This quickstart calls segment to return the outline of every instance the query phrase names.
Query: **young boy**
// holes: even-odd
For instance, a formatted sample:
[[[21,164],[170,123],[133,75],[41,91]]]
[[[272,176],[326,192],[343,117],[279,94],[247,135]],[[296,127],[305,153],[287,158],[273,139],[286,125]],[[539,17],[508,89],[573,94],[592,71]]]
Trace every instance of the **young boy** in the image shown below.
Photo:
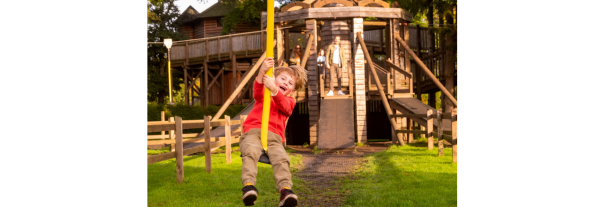
[[[256,177],[258,171],[257,164],[262,152],[262,144],[260,138],[260,132],[262,116],[265,87],[271,90],[271,101],[269,123],[269,128],[267,138],[267,153],[274,171],[275,186],[280,193],[280,198],[279,207],[289,207],[296,206],[298,202],[297,197],[291,189],[292,187],[291,174],[289,170],[290,164],[290,160],[282,144],[285,140],[284,135],[285,123],[287,119],[292,113],[293,109],[296,104],[294,98],[290,97],[293,92],[301,88],[305,85],[307,78],[306,71],[299,66],[281,67],[274,68],[274,78],[265,75],[269,68],[274,66],[274,62],[273,58],[269,57],[265,59],[255,80],[253,88],[253,95],[255,103],[251,112],[243,124],[243,133],[240,140],[240,150],[242,154],[242,171],[241,176],[243,187],[243,195],[242,199],[246,207],[253,205],[259,193],[255,187]]]

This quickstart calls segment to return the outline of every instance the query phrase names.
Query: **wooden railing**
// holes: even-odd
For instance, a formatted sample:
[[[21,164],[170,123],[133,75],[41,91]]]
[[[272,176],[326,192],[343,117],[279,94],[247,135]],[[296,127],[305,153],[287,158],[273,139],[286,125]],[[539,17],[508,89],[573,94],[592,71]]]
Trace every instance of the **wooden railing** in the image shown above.
[[[211,58],[216,58],[219,60],[230,60],[232,55],[238,55],[247,56],[253,53],[262,53],[263,49],[263,36],[265,35],[266,31],[257,31],[255,32],[250,32],[234,34],[205,38],[181,41],[174,42],[171,51],[171,60],[178,63],[182,61],[191,63],[192,62],[199,62]]]
[[[444,156],[444,144],[443,140],[447,140],[448,142],[452,144],[452,154],[453,162],[457,164],[457,110],[458,109],[454,108],[452,113],[441,113],[441,111],[437,111],[437,113],[433,114],[432,110],[428,109],[426,114],[400,114],[394,115],[391,117],[420,118],[426,118],[427,120],[426,130],[407,130],[403,129],[399,130],[395,130],[396,133],[413,134],[422,134],[426,135],[428,142],[428,149],[431,150],[434,148],[434,138],[438,138],[438,156]],[[451,119],[451,131],[444,131],[443,119]],[[438,128],[434,129],[434,122],[437,122],[437,127]]]
[[[182,183],[184,175],[183,169],[183,156],[200,152],[205,152],[206,162],[206,172],[211,174],[211,155],[212,149],[217,148],[222,146],[226,146],[226,157],[227,163],[231,163],[231,143],[238,143],[241,135],[242,128],[241,124],[245,121],[246,116],[242,115],[240,120],[230,120],[229,116],[225,114],[225,118],[210,122],[211,116],[205,116],[203,120],[182,120],[180,116],[175,116],[173,121],[152,121],[147,123],[148,127],[147,132],[151,132],[174,131],[174,139],[164,140],[159,140],[151,143],[154,144],[175,144],[175,151],[156,155],[148,156],[148,164],[150,164],[169,159],[176,158],[177,179],[177,183]],[[220,126],[225,126],[225,137],[214,137],[214,141],[211,141],[210,130],[205,130],[204,138],[182,139],[186,136],[182,133],[184,129],[193,129],[200,128],[209,129]],[[204,144],[193,148],[183,149],[183,143],[202,143],[202,140]],[[231,126],[235,124],[240,124],[240,127],[232,131]],[[239,131],[240,134],[234,133]],[[151,136],[159,136],[157,135],[148,135]]]

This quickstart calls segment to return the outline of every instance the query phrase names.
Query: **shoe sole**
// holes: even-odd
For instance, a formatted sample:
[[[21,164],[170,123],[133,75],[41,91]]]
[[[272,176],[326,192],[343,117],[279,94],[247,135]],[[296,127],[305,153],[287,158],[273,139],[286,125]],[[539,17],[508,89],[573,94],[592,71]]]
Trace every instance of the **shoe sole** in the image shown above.
[[[297,206],[297,201],[298,203],[297,196],[295,195],[291,195],[293,194],[286,196],[282,202],[281,201],[279,207],[293,207]]]
[[[242,199],[246,207],[247,206],[253,206],[255,203],[256,198],[257,200],[257,193],[253,191],[250,191],[243,195]]]

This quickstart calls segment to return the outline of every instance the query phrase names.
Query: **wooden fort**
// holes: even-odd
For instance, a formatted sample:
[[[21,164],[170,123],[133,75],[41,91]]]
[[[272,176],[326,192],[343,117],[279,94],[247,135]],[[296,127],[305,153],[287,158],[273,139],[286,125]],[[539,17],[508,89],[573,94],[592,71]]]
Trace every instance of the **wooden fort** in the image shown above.
[[[437,41],[438,45],[431,44],[430,38],[443,39],[435,36],[426,28],[408,25],[412,20],[412,15],[406,11],[379,0],[307,0],[291,3],[276,11],[274,16],[275,26],[275,56],[279,65],[286,65],[293,48],[299,43],[304,51],[301,64],[308,72],[308,85],[294,94],[297,104],[286,130],[288,144],[300,144],[307,143],[328,149],[353,147],[355,142],[365,143],[368,138],[389,138],[401,144],[414,140],[412,134],[423,134],[428,136],[432,149],[432,136],[443,138],[455,145],[457,136],[451,120],[457,120],[455,110],[443,113],[436,110],[435,93],[439,91],[455,108],[457,104],[450,91],[444,88],[448,76],[455,86],[456,74],[445,76],[447,57],[443,41]],[[229,35],[217,35],[221,14],[207,10],[200,13],[189,7],[179,18],[183,22],[183,29],[193,39],[174,42],[171,50],[172,70],[183,70],[186,93],[185,102],[190,105],[199,102],[204,106],[213,105],[222,106],[214,120],[218,118],[230,104],[248,104],[252,102],[251,86],[261,62],[265,58],[266,34],[266,12],[263,16],[263,23],[257,28],[247,25],[240,25]],[[337,34],[341,37],[341,47],[345,52],[345,68],[342,81],[344,96],[326,96],[328,83],[317,65],[318,50],[327,48]],[[415,99],[414,94],[429,93],[429,105],[421,103],[419,94]],[[446,118],[440,123],[432,121],[434,117]],[[426,128],[422,130],[412,128],[415,124]],[[439,133],[432,134],[432,129],[439,129]],[[366,21],[369,16],[376,20]]]

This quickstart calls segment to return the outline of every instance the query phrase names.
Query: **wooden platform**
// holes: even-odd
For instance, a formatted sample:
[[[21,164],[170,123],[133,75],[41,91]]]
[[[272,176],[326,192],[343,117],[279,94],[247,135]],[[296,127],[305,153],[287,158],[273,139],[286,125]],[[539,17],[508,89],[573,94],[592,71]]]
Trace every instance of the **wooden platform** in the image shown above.
[[[437,110],[425,104],[421,101],[416,98],[409,97],[407,98],[392,98],[392,107],[404,114],[426,114],[428,109],[431,109],[434,114],[437,113]],[[447,119],[443,119],[443,131],[451,131],[451,120]],[[425,118],[411,118],[415,121],[426,127],[427,119]],[[435,127],[437,127],[438,122],[434,122]]]

